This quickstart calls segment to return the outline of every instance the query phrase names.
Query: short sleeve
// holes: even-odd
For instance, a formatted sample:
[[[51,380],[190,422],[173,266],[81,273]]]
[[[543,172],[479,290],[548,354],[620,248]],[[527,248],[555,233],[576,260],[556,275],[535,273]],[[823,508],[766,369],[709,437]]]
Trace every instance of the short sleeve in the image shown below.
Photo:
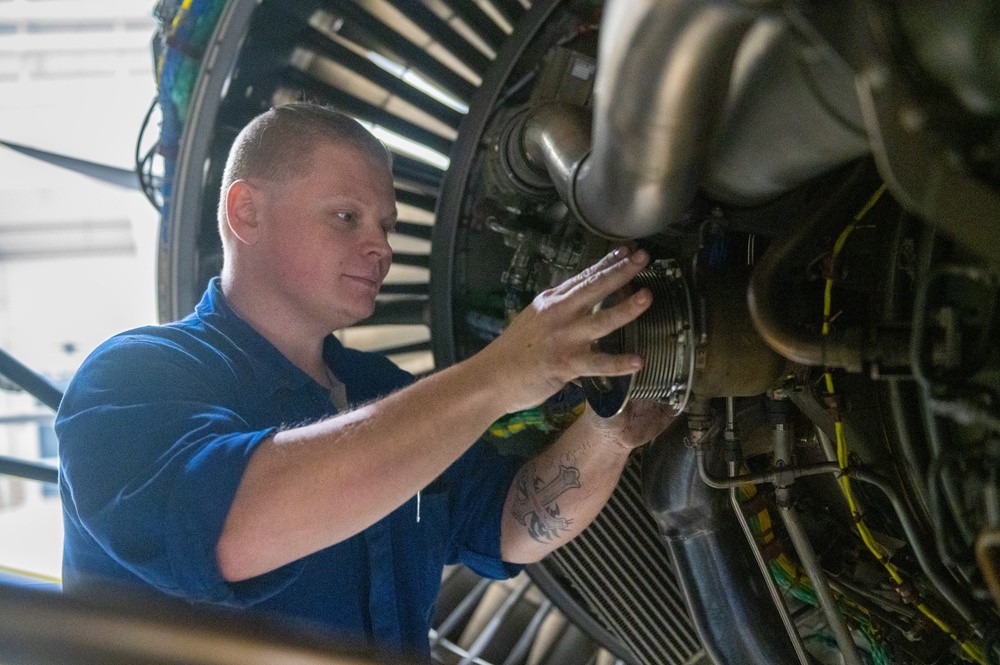
[[[236,412],[237,405],[225,388],[225,376],[207,381],[208,366],[177,345],[164,340],[136,336],[114,338],[100,347],[77,372],[62,401],[55,426],[60,442],[61,485],[67,521],[72,521],[92,542],[66,544],[70,547],[99,547],[107,557],[136,577],[163,592],[197,601],[244,607],[275,594],[290,583],[300,571],[294,563],[248,582],[230,585],[220,576],[214,549],[247,463],[258,445],[275,433],[273,428],[255,429]]]
[[[503,561],[501,554],[501,520],[504,503],[514,477],[524,460],[516,456],[501,455],[494,446],[485,440],[480,440],[446,471],[443,478],[451,488],[450,507],[454,546],[448,563],[462,563],[481,576],[496,579],[505,579],[517,575],[524,566]]]

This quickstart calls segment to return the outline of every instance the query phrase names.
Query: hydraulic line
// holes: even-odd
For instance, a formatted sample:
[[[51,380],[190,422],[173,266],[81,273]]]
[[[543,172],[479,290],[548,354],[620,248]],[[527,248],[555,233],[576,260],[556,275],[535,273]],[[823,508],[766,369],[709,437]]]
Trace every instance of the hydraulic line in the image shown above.
[[[762,554],[759,546],[743,514],[739,499],[737,487],[731,487],[730,492],[730,500],[738,522],[751,549],[752,553],[765,581],[767,587],[801,665],[809,665],[810,661],[795,625],[769,567]],[[726,426],[725,433],[727,441],[732,441],[734,448],[739,446],[735,431],[735,420],[734,397],[726,397]],[[730,478],[738,475],[739,463],[735,461],[728,461],[728,467]]]
[[[743,485],[767,483],[777,485],[787,481],[807,476],[828,474],[842,472],[841,468],[835,463],[820,463],[789,467],[756,474],[744,474],[728,478],[722,478],[711,475],[708,470],[704,450],[696,447],[695,451],[701,478],[708,486],[718,489],[729,489],[739,487]]]
[[[780,472],[770,472],[758,474],[746,474],[732,478],[723,478],[712,476],[708,470],[704,450],[696,448],[696,458],[700,477],[708,485],[715,488],[727,488],[765,483],[776,484],[783,478],[794,478],[821,473],[843,474],[852,479],[872,485],[881,491],[890,502],[902,526],[920,567],[931,582],[962,616],[971,622],[973,617],[972,611],[956,590],[952,589],[943,575],[935,569],[930,551],[920,540],[918,529],[902,500],[887,480],[873,473],[861,469],[853,468],[842,469],[835,463],[806,465],[799,467],[790,467]]]
[[[776,497],[779,512],[795,551],[812,584],[819,605],[833,634],[846,665],[861,665],[861,658],[850,631],[846,624],[831,590],[827,576],[806,533],[798,512],[792,502],[790,491],[795,479],[789,479],[776,485]],[[780,468],[792,465],[792,432],[780,414],[773,424],[774,452],[774,465]]]
[[[876,475],[859,469],[849,468],[849,453],[841,415],[837,410],[834,424],[837,462],[781,468],[765,473],[736,476],[725,479],[711,476],[708,470],[704,450],[701,446],[696,446],[696,456],[699,474],[706,483],[715,488],[734,488],[740,485],[766,482],[781,486],[799,477],[833,472],[838,474],[841,487],[861,539],[872,554],[884,567],[899,589],[913,589],[889,560],[888,554],[869,529],[854,498],[851,486],[851,478],[877,486],[890,501],[906,533],[918,562],[932,584],[948,601],[977,634],[974,614],[959,592],[953,589],[942,574],[937,571],[929,554],[924,548],[915,525],[902,502],[889,483]],[[919,611],[960,646],[971,659],[980,664],[986,663],[983,647],[974,641],[963,638],[946,622],[917,597],[911,600]],[[830,266],[835,264],[847,238],[885,190],[884,185],[872,197],[841,234],[834,247]],[[823,334],[828,334],[831,315],[833,271],[832,266],[825,290]],[[828,394],[835,399],[836,395],[832,374],[827,367],[824,377]],[[794,515],[790,527],[790,532],[796,530]]]
[[[778,507],[789,536],[806,572],[812,581],[820,605],[836,640],[841,653],[847,665],[861,665],[861,660],[849,631],[839,612],[825,573],[822,569],[817,556],[810,543],[795,508],[788,502]]]

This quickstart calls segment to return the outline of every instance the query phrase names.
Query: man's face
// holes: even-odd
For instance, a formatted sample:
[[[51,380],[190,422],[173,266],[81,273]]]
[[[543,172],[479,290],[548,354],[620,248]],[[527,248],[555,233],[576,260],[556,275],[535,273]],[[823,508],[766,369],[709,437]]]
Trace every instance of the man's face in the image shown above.
[[[353,147],[322,142],[314,148],[307,173],[283,183],[265,183],[257,189],[265,195],[258,197],[261,228],[258,269],[265,273],[266,288],[276,294],[299,320],[304,326],[319,326],[326,332],[352,325],[373,314],[376,294],[391,265],[391,250],[386,237],[396,223],[395,195],[390,171],[385,161],[379,161]]]

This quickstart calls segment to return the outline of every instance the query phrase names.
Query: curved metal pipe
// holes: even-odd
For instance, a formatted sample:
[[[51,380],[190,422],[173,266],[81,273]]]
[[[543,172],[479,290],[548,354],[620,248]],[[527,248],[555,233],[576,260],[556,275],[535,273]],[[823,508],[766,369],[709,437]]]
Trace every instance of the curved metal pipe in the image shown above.
[[[716,665],[725,665],[750,662],[784,665],[800,662],[789,641],[766,638],[784,633],[784,627],[764,584],[747,542],[743,537],[728,500],[728,493],[710,489],[700,480],[694,454],[683,443],[685,428],[682,420],[645,451],[643,462],[644,498],[672,555],[694,625],[707,653]]]
[[[543,105],[531,111],[524,121],[520,146],[530,164],[540,171],[547,172],[556,190],[562,199],[572,205],[575,199],[572,190],[577,172],[591,151],[591,125],[590,118],[585,109],[569,104],[556,102]]]
[[[762,12],[735,2],[617,0],[605,8],[599,51],[599,66],[594,93],[594,143],[591,156],[584,161],[577,176],[576,202],[590,225],[603,233],[628,237],[645,237],[664,230],[681,216],[693,197],[706,164],[712,141],[723,114],[733,65],[741,40]]]
[[[799,466],[789,466],[774,471],[770,471],[757,474],[746,474],[730,477],[715,475],[709,472],[705,448],[699,447],[694,450],[700,478],[707,486],[717,489],[735,489],[743,485],[767,483],[777,485],[791,482],[800,477],[838,473],[842,470],[836,462],[818,463]]]
[[[908,366],[909,362],[910,334],[908,330],[885,328],[872,337],[863,329],[832,329],[828,335],[807,332],[780,318],[785,298],[778,287],[793,258],[811,238],[815,238],[824,222],[829,221],[833,206],[856,195],[856,188],[864,182],[869,172],[866,163],[860,163],[838,186],[834,185],[826,198],[829,203],[801,223],[792,234],[775,240],[755,265],[747,293],[748,308],[756,330],[772,349],[789,360],[806,365],[842,368],[852,372],[861,372],[868,362],[883,362],[892,367]]]
[[[825,336],[801,331],[780,319],[778,313],[781,309],[781,297],[776,286],[781,275],[785,274],[786,263],[807,240],[813,236],[823,216],[817,215],[799,226],[795,233],[774,242],[755,265],[747,293],[748,307],[755,327],[767,344],[779,354],[795,362],[807,365],[819,365],[842,368],[859,373],[863,367],[862,339],[859,330],[840,331],[835,329]]]
[[[560,193],[580,220],[597,234],[617,239],[646,237],[665,230],[679,219],[693,198],[725,109],[733,64],[743,38],[762,11],[734,1],[705,3],[698,0],[612,0],[605,5],[598,56],[599,65],[594,89],[593,144],[578,141],[591,133],[567,112],[540,111],[538,117],[528,122],[521,137],[524,151],[537,166],[545,166]],[[573,128],[568,145],[548,139],[567,128]]]
[[[514,120],[501,140],[515,183],[538,187],[552,182],[576,217],[595,234],[618,240],[640,238],[667,231],[683,217],[699,186],[722,201],[743,206],[766,202],[813,177],[870,151],[850,68],[830,52],[790,29],[778,3],[767,0],[609,0],[604,8],[594,89],[592,122],[583,116],[583,109],[533,110]],[[780,149],[773,145],[774,134],[785,132]]]

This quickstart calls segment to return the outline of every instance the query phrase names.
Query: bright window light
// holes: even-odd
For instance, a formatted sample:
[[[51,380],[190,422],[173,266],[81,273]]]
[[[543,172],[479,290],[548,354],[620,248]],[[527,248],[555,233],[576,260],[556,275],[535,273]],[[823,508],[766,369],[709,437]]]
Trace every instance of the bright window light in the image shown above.
[[[411,70],[377,53],[369,51],[366,56],[377,65],[431,97],[463,114],[468,113],[468,106],[459,101]]]
[[[424,145],[395,133],[378,125],[361,121],[363,125],[390,148],[403,154],[425,162],[446,171],[451,162],[448,157]]]

